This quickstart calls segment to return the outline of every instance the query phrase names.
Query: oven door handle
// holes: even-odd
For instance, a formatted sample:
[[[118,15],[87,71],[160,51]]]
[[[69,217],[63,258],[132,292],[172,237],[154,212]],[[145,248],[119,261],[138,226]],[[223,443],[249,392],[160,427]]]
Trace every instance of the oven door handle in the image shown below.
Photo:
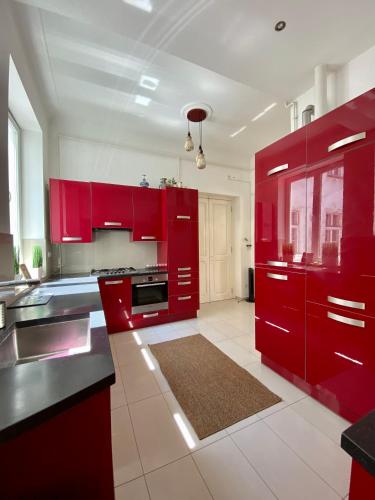
[[[138,288],[148,287],[155,286],[159,286],[166,285],[166,282],[159,282],[155,283],[139,284],[135,285],[137,289]]]

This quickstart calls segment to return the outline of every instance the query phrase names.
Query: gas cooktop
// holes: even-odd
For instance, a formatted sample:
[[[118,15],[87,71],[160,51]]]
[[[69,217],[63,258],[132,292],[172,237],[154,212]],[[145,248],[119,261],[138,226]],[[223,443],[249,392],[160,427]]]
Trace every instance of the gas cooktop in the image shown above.
[[[135,268],[133,267],[122,267],[118,268],[98,269],[92,269],[90,274],[94,276],[101,276],[112,275],[128,273],[135,273],[137,272]]]

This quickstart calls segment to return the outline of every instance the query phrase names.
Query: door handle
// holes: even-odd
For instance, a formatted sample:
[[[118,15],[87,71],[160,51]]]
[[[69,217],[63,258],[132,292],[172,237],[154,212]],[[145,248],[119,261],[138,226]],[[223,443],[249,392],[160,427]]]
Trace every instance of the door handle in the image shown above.
[[[122,223],[121,222],[117,222],[105,221],[104,224],[106,226],[114,226],[119,227],[117,226],[122,226]]]
[[[114,280],[112,281],[105,281],[105,285],[115,285],[122,284],[123,282],[123,280]]]
[[[191,281],[187,281],[185,282],[178,282],[178,286],[183,286],[190,285],[191,283]]]
[[[177,215],[176,218],[179,219],[190,220],[191,218],[190,216],[186,215]]]
[[[267,273],[267,277],[273,279],[280,280],[284,280],[284,281],[288,280],[288,276],[287,275],[283,275],[271,273]]]
[[[182,274],[177,276],[179,277],[177,278],[190,278],[191,276],[191,274]]]
[[[62,237],[62,241],[71,242],[75,242],[82,241],[83,238],[81,237]]]
[[[290,167],[289,166],[288,164],[285,164],[274,167],[267,172],[267,176],[270,176],[282,171],[286,170]]]
[[[141,236],[141,239],[144,240],[156,240],[156,237],[154,236]]]
[[[280,267],[288,267],[288,263],[287,262],[279,261],[267,261],[267,264],[271,266]]]
[[[157,282],[159,283],[155,283],[139,284],[135,285],[137,289],[138,288],[149,287],[157,286],[161,286],[166,285],[166,282]]]
[[[328,318],[333,320],[339,322],[353,326],[364,328],[365,326],[365,321],[359,320],[354,319],[339,315],[331,312],[327,312],[327,316]]]
[[[193,297],[189,296],[184,296],[182,297],[178,297],[178,301],[182,301],[189,300]]]
[[[159,316],[159,314],[157,311],[156,313],[148,314],[143,314],[142,317],[145,318],[150,318]]]
[[[347,307],[349,307],[364,310],[365,308],[365,303],[352,301],[346,300],[339,298],[331,296],[327,296],[327,301],[332,303],[335,304]]]
[[[191,271],[191,267],[182,267],[180,268],[176,269],[179,271]]]
[[[342,139],[328,146],[328,152],[330,152],[357,141],[362,140],[366,138],[366,132],[361,132]]]

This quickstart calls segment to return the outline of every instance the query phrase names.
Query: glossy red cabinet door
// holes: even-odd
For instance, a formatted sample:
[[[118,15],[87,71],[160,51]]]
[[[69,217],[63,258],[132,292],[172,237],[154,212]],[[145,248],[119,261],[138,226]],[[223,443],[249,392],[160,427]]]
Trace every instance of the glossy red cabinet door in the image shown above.
[[[199,289],[199,280],[196,278],[192,278],[184,278],[176,280],[169,280],[168,284],[168,288],[169,296],[196,293],[198,293]]]
[[[306,194],[307,187],[305,172],[305,167],[301,169],[296,169],[290,174],[282,174],[277,177],[260,183],[256,186],[255,199],[255,261],[256,265],[272,266],[286,268],[293,268],[297,270],[303,270],[306,262]]]
[[[332,157],[351,148],[354,148],[375,141],[375,89],[372,90],[343,105],[320,118],[314,121],[306,127],[307,133],[307,163],[314,163],[328,157]]]
[[[256,348],[267,357],[301,378],[305,377],[305,274],[281,270],[279,271],[261,268],[256,268],[255,276],[256,301],[255,305],[256,313]]]
[[[256,184],[270,178],[276,178],[282,174],[285,174],[306,164],[306,129],[305,127],[286,136],[260,151],[255,156],[256,165],[255,170],[255,174]]]
[[[198,248],[198,221],[190,220],[177,220],[168,222],[168,265],[169,279],[177,279],[178,274],[191,273],[197,273],[199,265]]]
[[[85,182],[54,179],[50,179],[49,185],[50,189],[50,234],[52,243],[86,243],[92,241],[91,197],[90,188],[90,184]]]
[[[124,278],[112,277],[98,280],[102,303],[105,316],[108,333],[114,333],[132,329],[131,320],[131,315],[132,299],[130,278]]]
[[[163,239],[162,230],[162,209],[161,190],[158,189],[144,188],[133,188],[133,194],[134,226],[132,236],[132,241],[160,241]]]
[[[198,220],[198,191],[194,189],[180,188],[166,188],[165,193],[166,197],[167,213],[168,220]]]
[[[311,250],[311,259],[307,269],[307,300],[323,304],[344,307],[351,311],[375,316],[375,220],[374,216],[375,200],[375,144],[373,143],[337,155],[333,158],[308,167],[307,181],[312,187],[307,194],[307,204],[311,209],[311,223],[308,227],[307,237]]]
[[[307,382],[319,388],[322,398],[326,400],[330,407],[354,420],[363,416],[375,407],[375,318],[365,316],[349,311],[337,308],[308,303],[306,332],[307,338],[306,360],[307,372]]]
[[[132,195],[133,189],[129,186],[100,183],[91,183],[92,207],[92,223],[94,228],[102,228],[106,229],[117,228],[124,228],[128,229],[133,228],[133,204]]]
[[[169,310],[170,314],[187,313],[193,312],[199,310],[199,293],[184,294],[177,296],[171,296],[169,299]]]

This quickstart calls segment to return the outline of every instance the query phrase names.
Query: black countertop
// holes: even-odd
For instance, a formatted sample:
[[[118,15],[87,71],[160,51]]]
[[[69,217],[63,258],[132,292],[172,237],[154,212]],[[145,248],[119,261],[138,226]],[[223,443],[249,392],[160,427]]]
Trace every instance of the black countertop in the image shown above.
[[[4,441],[70,407],[89,396],[115,382],[115,372],[106,327],[94,327],[90,324],[91,347],[89,352],[58,358],[41,360],[12,366],[0,369],[0,441]],[[14,326],[19,327],[42,324],[54,320],[64,320],[90,318],[90,312],[100,311],[102,307],[99,292],[78,293],[82,285],[78,285],[77,292],[54,296],[47,305],[7,310],[7,326],[0,334],[0,342],[7,336]],[[45,293],[50,293],[50,289],[46,288]]]
[[[141,276],[146,275],[163,274],[167,274],[168,272],[167,268],[160,268],[156,269],[148,268],[140,268],[133,271],[131,271],[120,273],[110,274],[110,273],[105,275],[97,276],[98,279],[105,279],[117,277],[121,278],[126,277]]]
[[[367,470],[371,474],[375,476],[375,409],[366,416],[358,421],[342,433],[341,442],[341,447]]]

